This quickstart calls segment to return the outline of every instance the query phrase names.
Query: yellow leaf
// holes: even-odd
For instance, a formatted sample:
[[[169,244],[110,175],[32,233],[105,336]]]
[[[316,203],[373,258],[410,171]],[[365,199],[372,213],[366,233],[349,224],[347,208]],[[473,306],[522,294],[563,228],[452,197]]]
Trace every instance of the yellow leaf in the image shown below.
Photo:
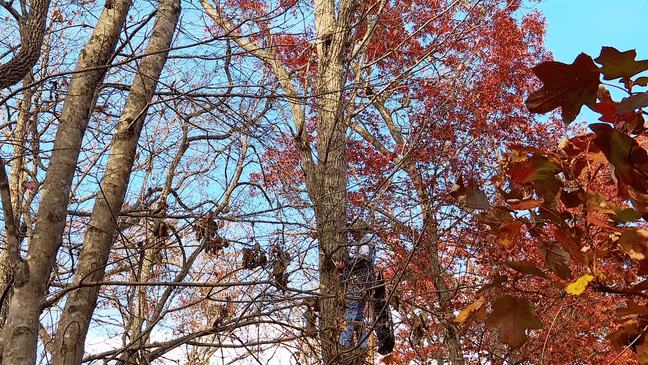
[[[585,274],[587,275],[582,276],[573,283],[570,284],[565,288],[566,292],[571,293],[569,294],[579,295],[584,292],[586,288],[590,281],[594,280],[594,276]]]
[[[646,259],[648,255],[648,231],[633,227],[622,229],[622,233],[617,242],[623,252],[627,253],[632,259],[639,261]]]
[[[507,220],[502,222],[497,232],[498,232],[496,242],[503,245],[509,245],[516,242],[520,234],[520,229],[522,226],[522,224],[515,220]]]
[[[614,208],[617,207],[612,203],[607,201],[605,197],[602,193],[596,193],[588,192],[586,198],[587,205],[585,209],[589,212],[595,212],[607,214],[615,214]]]
[[[460,323],[462,323],[467,320],[470,316],[472,314],[476,312],[481,309],[484,305],[485,301],[485,297],[483,296],[476,301],[470,305],[465,309],[458,315],[456,316],[455,321],[455,322]]]

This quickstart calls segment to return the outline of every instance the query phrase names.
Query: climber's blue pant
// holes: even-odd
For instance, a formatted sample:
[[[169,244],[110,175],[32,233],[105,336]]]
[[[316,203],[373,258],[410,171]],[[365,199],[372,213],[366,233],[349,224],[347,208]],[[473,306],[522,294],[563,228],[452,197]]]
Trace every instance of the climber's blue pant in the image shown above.
[[[367,348],[369,344],[369,339],[367,335],[365,326],[363,322],[366,303],[362,300],[364,293],[364,285],[357,285],[351,284],[349,287],[349,294],[351,298],[347,300],[348,307],[344,317],[346,321],[346,329],[341,332],[340,339],[340,345],[350,347],[355,345],[353,339],[354,335],[357,331],[358,341],[361,348]]]

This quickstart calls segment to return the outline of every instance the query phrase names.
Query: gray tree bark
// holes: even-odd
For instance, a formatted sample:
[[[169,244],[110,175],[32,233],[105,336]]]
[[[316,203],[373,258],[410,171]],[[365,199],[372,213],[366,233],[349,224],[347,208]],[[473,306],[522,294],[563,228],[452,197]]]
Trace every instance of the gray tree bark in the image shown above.
[[[135,78],[111,143],[111,148],[100,191],[95,203],[80,255],[77,270],[74,277],[74,285],[80,284],[84,281],[99,281],[103,279],[111,247],[117,231],[116,216],[120,212],[128,185],[131,171],[136,155],[137,146],[146,115],[146,111],[156,89],[159,77],[165,64],[181,11],[180,0],[160,0],[151,38],[145,52],[147,56],[143,57]],[[81,364],[84,351],[85,340],[100,290],[100,286],[91,286],[74,290],[67,298],[55,338],[55,349],[52,359],[53,365],[68,365]]]
[[[26,127],[30,114],[31,105],[33,94],[33,88],[28,88],[24,91],[20,106],[19,113],[14,130],[13,153],[8,185],[11,197],[11,210],[14,217],[14,221],[16,225],[20,224],[21,217],[20,210],[22,206],[22,199],[24,195],[21,189],[22,184],[25,180],[25,175],[24,171]],[[9,258],[8,250],[2,250],[0,256],[0,329],[4,326],[8,310],[7,310],[10,297],[12,292],[11,288],[13,281],[13,272]],[[27,85],[33,82],[33,77],[29,71],[22,84]],[[6,237],[11,236],[7,232]],[[2,350],[0,349],[0,357]]]
[[[15,268],[14,276],[15,291],[10,304],[7,320],[4,330],[4,339],[3,364],[12,365],[35,365],[37,350],[37,339],[39,328],[39,319],[50,274],[55,263],[56,254],[60,246],[65,225],[70,190],[83,137],[92,108],[94,92],[105,74],[107,64],[115,48],[129,8],[131,4],[130,0],[115,0],[111,8],[105,8],[86,47],[80,52],[76,69],[80,71],[74,75],[69,83],[68,92],[62,111],[50,163],[43,186],[43,193],[39,206],[34,232],[28,247],[27,255],[25,259],[9,254]]]
[[[21,81],[28,74],[39,59],[46,28],[46,22],[50,0],[31,0],[29,4],[30,11],[26,17],[20,16],[15,12],[12,12],[20,23],[21,33],[21,46],[19,52],[7,63],[0,65],[0,90],[10,87]]]
[[[27,86],[33,83],[32,68],[39,58],[44,37],[49,1],[38,0],[30,2],[30,12],[25,16],[21,16],[16,12],[8,9],[14,16],[20,24],[21,48],[18,54],[7,63],[0,66],[0,89],[7,88],[17,83],[16,78],[23,77],[23,86],[27,87],[20,102],[19,114],[14,131],[14,139],[13,144],[14,148],[9,179],[9,189],[13,198],[11,202],[14,220],[18,226],[20,222],[20,210],[23,194],[20,189],[25,175],[23,171],[25,151],[24,147],[27,121],[30,117],[31,100],[33,96],[33,89]],[[0,313],[0,328],[3,328],[6,318],[9,299],[11,297],[13,281],[13,275],[7,249],[0,253]],[[1,360],[2,347],[0,348],[0,364]]]
[[[349,34],[353,25],[353,15],[359,3],[353,0],[341,1],[337,15],[334,1],[326,0],[314,1],[318,44],[317,49],[319,55],[317,89],[319,93],[318,104],[318,164],[316,169],[305,170],[309,195],[314,205],[320,253],[319,272],[322,298],[320,302],[320,332],[322,347],[322,359],[325,364],[336,364],[340,362],[339,334],[337,322],[341,316],[339,297],[341,293],[340,282],[335,274],[337,264],[348,261],[348,238],[346,226],[347,218],[347,163],[346,132],[348,127],[344,113],[343,90],[349,67],[346,56],[349,51]]]
[[[7,189],[8,188],[9,197],[7,201],[3,201],[3,206],[4,214],[12,214],[12,218],[15,226],[9,227],[6,223],[9,221],[5,218],[5,247],[19,246],[21,239],[18,226],[20,225],[21,215],[22,201],[24,194],[21,189],[22,183],[26,181],[24,171],[26,125],[30,115],[31,100],[33,95],[33,88],[27,88],[23,93],[23,97],[20,103],[19,114],[14,131],[14,139],[13,143],[14,149]],[[1,332],[7,319],[9,302],[12,295],[14,269],[11,263],[16,261],[16,256],[10,259],[9,250],[3,250],[0,253],[0,365],[2,362],[3,342]],[[33,79],[30,71],[25,78],[24,85],[30,84]],[[15,238],[16,242],[8,242]],[[9,229],[14,229],[12,234]],[[8,204],[9,209],[4,205]]]
[[[288,98],[296,131],[294,139],[299,150],[309,196],[314,205],[320,254],[319,268],[321,297],[320,306],[320,335],[323,364],[340,364],[339,332],[336,323],[341,317],[339,298],[341,288],[335,273],[337,264],[345,263],[348,259],[347,214],[347,182],[346,133],[348,126],[344,114],[343,89],[347,74],[347,56],[349,34],[353,25],[353,14],[360,3],[354,0],[341,0],[337,7],[334,0],[315,0],[314,4],[317,35],[318,67],[318,78],[316,82],[318,118],[317,165],[314,159],[305,125],[305,117],[302,104],[287,71],[273,50],[264,49],[240,36],[233,27],[208,0],[200,0],[208,15],[232,37],[243,49],[271,66],[281,86]]]

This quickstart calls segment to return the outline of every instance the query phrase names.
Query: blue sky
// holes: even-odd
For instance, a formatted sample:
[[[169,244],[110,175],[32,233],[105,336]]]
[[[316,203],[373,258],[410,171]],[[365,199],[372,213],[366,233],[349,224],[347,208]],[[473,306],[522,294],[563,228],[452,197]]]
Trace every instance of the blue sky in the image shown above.
[[[594,58],[598,57],[602,46],[611,46],[622,52],[633,49],[637,52],[637,60],[648,59],[648,0],[545,0],[537,6],[542,11],[548,22],[545,43],[546,48],[552,51],[556,61],[571,64],[582,51]],[[576,121],[585,120],[589,123],[595,122],[600,115],[590,111],[587,107],[583,107]],[[611,89],[614,98],[624,96],[614,93]]]
[[[546,45],[554,54],[557,61],[571,63],[579,53],[584,52],[595,58],[599,55],[602,46],[612,46],[621,51],[636,49],[638,54],[638,59],[648,59],[648,0],[545,0],[538,6],[548,20],[548,32],[546,38]]]

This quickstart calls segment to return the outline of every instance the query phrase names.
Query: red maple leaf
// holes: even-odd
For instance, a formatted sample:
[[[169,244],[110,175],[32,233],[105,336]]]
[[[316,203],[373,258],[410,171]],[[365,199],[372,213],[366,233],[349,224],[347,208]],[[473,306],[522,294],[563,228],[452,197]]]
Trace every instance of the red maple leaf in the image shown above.
[[[532,93],[525,102],[530,112],[537,113],[547,113],[561,106],[564,124],[570,124],[580,112],[582,105],[587,105],[592,108],[594,107],[599,84],[599,73],[590,56],[581,53],[571,65],[553,61],[544,62],[532,69],[535,74],[544,84],[541,89]]]
[[[613,129],[610,125],[601,123],[591,124],[590,127],[596,134],[596,138],[592,140],[603,153],[614,168],[614,175],[617,180],[619,190],[618,193],[620,198],[625,200],[629,198],[627,187],[628,185],[641,193],[648,193],[648,152],[639,145],[636,140],[629,136]]]
[[[612,47],[602,47],[601,54],[594,60],[598,63],[604,66],[599,70],[604,76],[604,80],[612,80],[618,78],[622,78],[626,80],[635,75],[643,71],[648,70],[648,60],[635,61],[636,51],[632,50],[621,52]]]
[[[496,300],[492,305],[493,310],[489,317],[485,321],[486,326],[490,328],[497,327],[501,327],[500,337],[502,341],[515,349],[520,347],[526,342],[527,337],[526,333],[527,329],[542,329],[543,325],[539,318],[533,312],[531,306],[528,300],[524,298],[520,298],[509,295],[504,295]]]

